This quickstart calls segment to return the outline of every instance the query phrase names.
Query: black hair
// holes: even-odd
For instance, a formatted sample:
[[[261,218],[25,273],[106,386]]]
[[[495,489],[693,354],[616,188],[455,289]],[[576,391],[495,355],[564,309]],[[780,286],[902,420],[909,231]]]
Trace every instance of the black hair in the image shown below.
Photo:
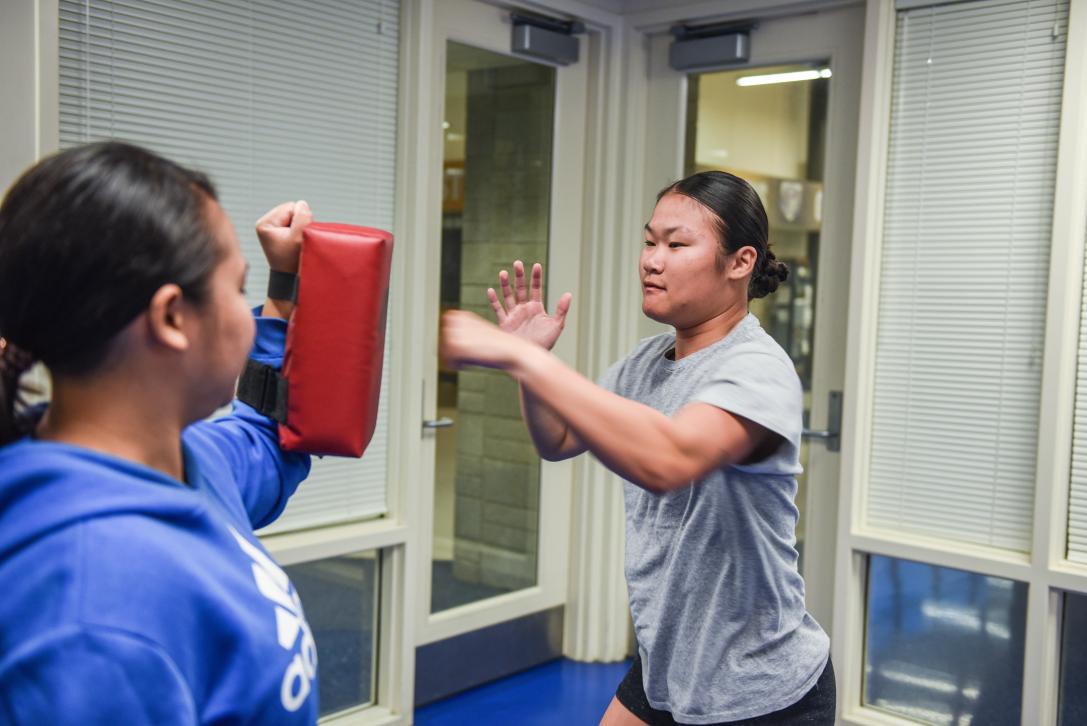
[[[762,202],[754,188],[744,179],[723,171],[706,171],[689,176],[662,189],[657,196],[657,202],[668,193],[682,194],[700,203],[713,214],[722,254],[733,253],[746,246],[752,246],[757,252],[757,259],[749,282],[748,299],[761,298],[773,292],[788,276],[788,267],[777,259],[769,248],[767,216]]]
[[[26,421],[16,412],[20,376],[30,359],[43,362],[53,374],[77,376],[93,372],[103,361],[115,336],[144,310],[155,292],[164,284],[177,283],[187,298],[198,304],[206,299],[209,277],[222,254],[207,221],[207,204],[218,197],[208,177],[139,147],[121,142],[101,142],[72,148],[41,160],[25,172],[8,191],[0,207],[0,336],[10,353],[0,361],[0,446],[25,433]]]

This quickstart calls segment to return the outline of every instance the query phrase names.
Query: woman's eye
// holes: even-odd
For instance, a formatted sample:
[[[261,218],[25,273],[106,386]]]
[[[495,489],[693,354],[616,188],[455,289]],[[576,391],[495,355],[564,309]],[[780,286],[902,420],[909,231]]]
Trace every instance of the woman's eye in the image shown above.
[[[651,247],[656,246],[654,242],[650,240],[645,240],[643,244],[647,247]]]
[[[670,244],[669,242],[669,247],[674,249],[676,248],[683,247],[684,245],[680,243],[676,242],[671,242]]]

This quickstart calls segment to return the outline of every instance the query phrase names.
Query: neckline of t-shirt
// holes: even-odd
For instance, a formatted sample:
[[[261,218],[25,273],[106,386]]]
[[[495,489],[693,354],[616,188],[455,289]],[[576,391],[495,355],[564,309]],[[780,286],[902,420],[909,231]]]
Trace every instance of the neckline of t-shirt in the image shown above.
[[[670,334],[669,343],[659,355],[659,359],[666,369],[672,371],[677,370],[690,364],[690,362],[696,360],[724,347],[733,342],[739,333],[749,327],[752,321],[756,319],[753,313],[748,312],[742,320],[722,338],[707,346],[677,361],[668,357],[668,353],[675,349],[675,332]]]

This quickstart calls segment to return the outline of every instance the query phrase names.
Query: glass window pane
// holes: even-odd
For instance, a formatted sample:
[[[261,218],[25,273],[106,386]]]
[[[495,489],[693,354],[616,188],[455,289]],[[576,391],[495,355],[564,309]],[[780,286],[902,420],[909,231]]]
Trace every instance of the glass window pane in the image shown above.
[[[864,695],[864,704],[927,723],[951,726],[1020,724],[1027,586],[1023,583],[914,562],[873,555],[869,560]]]
[[[284,567],[298,591],[317,646],[320,714],[322,716],[373,702],[375,675],[376,637],[378,612],[379,576],[378,554],[376,550],[362,552]]]
[[[486,290],[497,285],[499,270],[510,270],[513,260],[547,263],[555,89],[555,69],[450,41],[447,56],[443,175],[441,308],[467,308],[493,320]],[[437,612],[536,585],[540,462],[520,415],[518,385],[505,374],[479,369],[456,372],[439,364],[436,413],[447,427],[436,429],[431,611]]]
[[[1082,644],[1087,641],[1087,595],[1068,593],[1064,599],[1064,606],[1061,649],[1059,715],[1059,722],[1062,726],[1087,723],[1087,651]]]

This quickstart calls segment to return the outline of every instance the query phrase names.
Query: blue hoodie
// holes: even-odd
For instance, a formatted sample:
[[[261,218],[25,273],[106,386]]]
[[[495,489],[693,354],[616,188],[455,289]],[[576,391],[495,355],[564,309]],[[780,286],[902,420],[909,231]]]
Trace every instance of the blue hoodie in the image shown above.
[[[142,465],[76,446],[27,438],[0,449],[0,724],[313,724],[317,719],[316,648],[295,589],[263,549],[253,531],[275,519],[310,468],[309,457],[280,451],[275,423],[238,401],[229,416],[188,426],[182,436],[186,483]],[[287,328],[283,320],[258,318],[253,359],[279,366]]]

